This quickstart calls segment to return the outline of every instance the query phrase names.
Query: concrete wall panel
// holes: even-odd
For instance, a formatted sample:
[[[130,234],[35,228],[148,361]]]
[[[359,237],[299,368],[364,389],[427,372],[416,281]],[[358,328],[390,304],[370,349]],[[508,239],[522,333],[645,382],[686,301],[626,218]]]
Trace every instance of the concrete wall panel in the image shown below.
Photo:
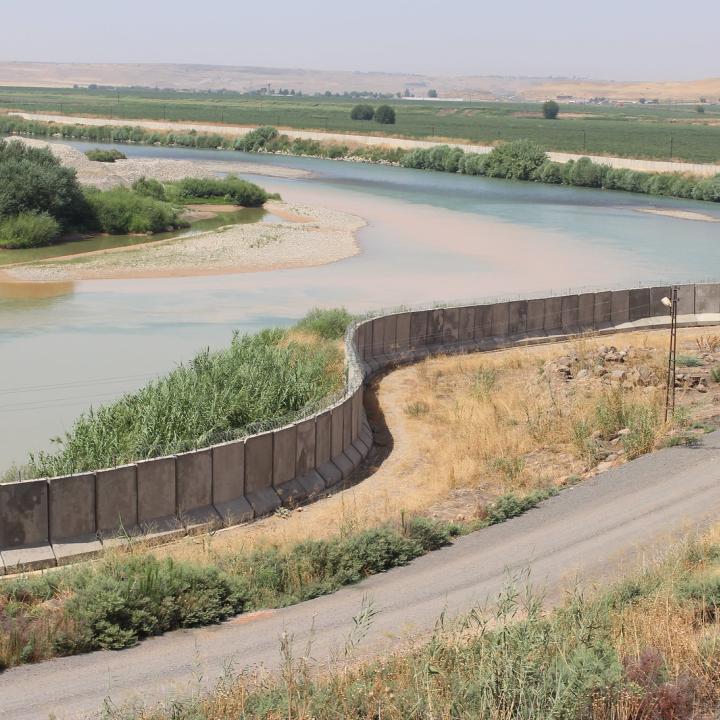
[[[545,321],[545,299],[532,299],[528,301],[526,326],[527,324],[527,332],[535,335],[544,331]]]
[[[46,480],[31,481],[5,484],[0,484],[0,550],[24,546],[47,544],[49,540],[48,491],[48,484]]]
[[[177,514],[181,516],[202,508],[206,508],[212,505],[212,449],[203,449],[176,455],[176,496]]]
[[[496,303],[491,306],[492,337],[505,337],[508,335],[509,325],[509,303],[505,302]]]
[[[396,331],[396,336],[397,348],[399,352],[407,351],[410,347],[411,321],[411,313],[402,313],[397,316]]]
[[[650,288],[650,309],[651,317],[669,317],[670,313],[670,309],[662,304],[662,298],[671,298],[672,291],[670,286],[659,286]]]
[[[96,516],[97,532],[104,534],[112,534],[122,531],[130,532],[138,526],[138,516],[137,469],[135,465],[128,465],[116,468],[96,472]]]
[[[475,307],[474,306],[460,308],[460,312],[458,338],[461,342],[468,342],[474,340],[475,312],[476,312]]]
[[[272,487],[273,479],[273,432],[268,432],[249,437],[245,441],[245,495]]]
[[[174,515],[176,511],[176,488],[175,457],[165,457],[156,459],[138,462],[137,467],[138,502],[138,521],[142,524],[146,524],[156,520]]]
[[[384,354],[384,322],[385,318],[381,317],[372,320],[372,348],[371,357],[376,358]]]
[[[355,392],[352,397],[352,409],[351,432],[352,443],[358,438],[360,430],[363,405],[363,388],[361,385]]]
[[[316,436],[316,423],[315,418],[311,418],[299,423],[297,427],[296,464],[296,475],[303,475],[316,467],[315,460]]]
[[[640,288],[629,290],[629,315],[630,321],[634,321],[647,318],[651,316],[650,307],[650,288]]]
[[[352,444],[352,414],[353,408],[352,397],[350,397],[342,404],[343,412],[343,449],[345,449]]]
[[[695,314],[695,298],[696,286],[692,284],[690,285],[682,285],[678,286],[678,314],[683,315],[690,315]]]
[[[595,328],[598,329],[606,325],[611,322],[612,308],[612,291],[602,291],[595,294]]]
[[[460,308],[446,308],[443,317],[443,342],[449,344],[457,342],[459,338],[460,320]]]
[[[410,330],[410,349],[426,347],[427,343],[428,321],[429,311],[419,311],[411,313]]]
[[[562,298],[559,297],[546,298],[544,307],[545,311],[544,330],[547,332],[556,332],[562,329]]]
[[[578,325],[581,330],[588,331],[594,329],[594,317],[595,293],[585,293],[579,295],[578,304]]]
[[[477,307],[476,306],[475,319],[475,340],[481,340],[492,336],[492,305],[482,305]]]
[[[629,322],[630,316],[630,290],[620,290],[618,291],[613,291],[611,297],[611,324],[616,325]]]
[[[294,425],[274,431],[273,448],[273,487],[277,487],[289,481],[295,477],[296,471],[297,435],[297,427]]]
[[[579,295],[568,295],[561,297],[561,314],[562,328],[565,330],[577,329],[579,325]]]
[[[52,543],[69,539],[94,535],[96,531],[95,510],[95,476],[92,472],[82,474],[53,478],[48,481],[49,521],[49,535]]]
[[[524,335],[527,331],[528,300],[510,301],[508,308],[508,332],[510,336],[519,335]]]
[[[316,417],[316,468],[330,461],[331,457],[331,414],[329,410]]]
[[[212,447],[212,475],[213,503],[217,505],[230,502],[242,497],[245,492],[245,440],[237,440]]]
[[[384,339],[383,344],[383,354],[391,355],[397,352],[397,315],[391,315],[384,318],[384,324],[383,335]]]
[[[342,453],[344,448],[343,441],[344,409],[342,404],[331,409],[331,458],[334,458]]]
[[[437,345],[442,343],[443,339],[444,310],[441,308],[440,308],[429,311],[428,319],[428,345]]]
[[[711,313],[715,314],[720,313],[720,284],[697,284],[695,292],[695,312],[698,314],[707,313]]]

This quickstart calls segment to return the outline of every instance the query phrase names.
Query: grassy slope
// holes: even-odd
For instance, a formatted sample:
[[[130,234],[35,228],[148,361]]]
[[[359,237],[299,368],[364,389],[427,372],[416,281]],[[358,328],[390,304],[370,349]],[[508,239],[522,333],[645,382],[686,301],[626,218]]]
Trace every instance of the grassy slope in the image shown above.
[[[350,120],[350,111],[356,101],[333,98],[259,98],[234,94],[216,95],[122,90],[119,96],[112,92],[79,90],[0,88],[0,108],[15,108],[27,111],[93,115],[131,119],[187,120],[201,122],[260,125],[373,134],[387,134],[419,138],[436,137],[452,138],[484,143],[527,138],[542,144],[546,149],[570,152],[706,162],[720,162],[720,107],[707,104],[704,115],[697,113],[694,106],[563,106],[559,121],[546,121],[539,117],[538,105],[517,103],[442,103],[389,101],[397,109],[397,125],[383,126],[376,123]],[[375,105],[386,101],[370,101]]]

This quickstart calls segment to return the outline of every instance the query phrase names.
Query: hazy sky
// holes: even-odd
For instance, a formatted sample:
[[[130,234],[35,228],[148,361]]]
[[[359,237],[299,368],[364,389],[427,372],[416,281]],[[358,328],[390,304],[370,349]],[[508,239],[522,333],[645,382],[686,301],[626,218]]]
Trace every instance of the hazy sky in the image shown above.
[[[216,0],[192,1],[125,0],[109,3],[86,0],[54,1],[0,0],[0,60],[79,62],[169,62],[449,74],[554,75],[620,79],[687,79],[720,76],[719,36],[720,0],[694,0],[686,4],[661,0],[597,0],[589,3],[576,0],[433,0],[364,0],[348,2],[321,0]]]

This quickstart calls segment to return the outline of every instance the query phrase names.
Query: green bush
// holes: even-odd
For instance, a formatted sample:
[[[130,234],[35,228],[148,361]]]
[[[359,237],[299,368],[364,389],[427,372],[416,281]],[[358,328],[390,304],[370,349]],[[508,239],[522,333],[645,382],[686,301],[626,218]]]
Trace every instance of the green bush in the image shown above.
[[[693,355],[681,355],[683,354],[677,356],[676,361],[677,365],[681,367],[699,367],[703,365],[703,361],[700,357]]]
[[[177,210],[168,203],[138,194],[127,188],[118,188],[101,192],[92,188],[86,191],[86,197],[91,210],[91,219],[88,224],[92,229],[110,234],[155,233],[187,226],[186,222],[181,220]]]
[[[113,163],[117,160],[123,160],[127,159],[125,154],[116,149],[107,150],[97,149],[86,151],[85,155],[90,160],[100,162]]]
[[[495,148],[486,156],[484,164],[484,171],[487,176],[521,180],[530,180],[537,171],[548,160],[547,156],[540,146],[528,140],[518,140],[501,145]]]
[[[174,191],[180,201],[187,202],[196,199],[206,199],[213,198],[224,199],[236,205],[248,207],[260,207],[271,197],[264,189],[257,185],[241,179],[233,175],[229,175],[223,179],[203,178],[188,178],[172,183],[168,183],[168,187]]]
[[[390,105],[380,105],[376,110],[374,116],[375,123],[383,124],[395,124],[396,118],[395,110]]]
[[[325,309],[317,308],[312,308],[303,319],[298,322],[296,326],[298,330],[308,331],[316,334],[326,340],[337,340],[343,338],[348,327],[354,317],[344,308]]]
[[[166,196],[165,189],[162,183],[154,179],[148,179],[144,175],[132,184],[132,190],[138,195],[151,198],[162,201],[166,200]]]
[[[20,142],[7,142],[0,139],[0,220],[25,213],[47,213],[57,221],[64,231],[87,220],[87,207],[83,194],[77,181],[75,170],[63,166],[48,148],[31,148]]]
[[[369,121],[373,119],[375,115],[375,110],[371,105],[365,104],[357,104],[351,111],[350,116],[352,120],[356,120]]]
[[[12,249],[38,247],[51,244],[58,239],[60,232],[60,224],[46,212],[24,212],[17,215],[0,220],[0,248]]]
[[[234,146],[236,150],[247,152],[258,152],[264,150],[274,142],[278,138],[279,134],[276,128],[269,126],[263,126],[249,132],[236,140]]]
[[[552,100],[548,100],[542,104],[542,114],[545,119],[556,119],[559,113],[559,107],[558,103]]]

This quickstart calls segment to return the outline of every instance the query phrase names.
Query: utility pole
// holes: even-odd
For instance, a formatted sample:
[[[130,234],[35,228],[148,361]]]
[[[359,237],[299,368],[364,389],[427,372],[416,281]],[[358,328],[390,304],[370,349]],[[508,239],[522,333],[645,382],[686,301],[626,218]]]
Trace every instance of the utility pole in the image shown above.
[[[671,413],[674,415],[675,407],[676,386],[677,338],[677,322],[678,300],[678,291],[677,286],[673,286],[671,292],[671,298],[663,297],[661,301],[663,305],[669,308],[671,314],[670,341],[668,357],[668,363],[666,387],[665,420],[666,424]]]
[[[587,150],[586,135],[586,131],[587,130],[583,129],[583,150],[584,152]]]
[[[670,160],[674,159],[673,158],[673,152],[674,148],[673,147],[674,143],[674,139],[672,133],[670,136]]]

